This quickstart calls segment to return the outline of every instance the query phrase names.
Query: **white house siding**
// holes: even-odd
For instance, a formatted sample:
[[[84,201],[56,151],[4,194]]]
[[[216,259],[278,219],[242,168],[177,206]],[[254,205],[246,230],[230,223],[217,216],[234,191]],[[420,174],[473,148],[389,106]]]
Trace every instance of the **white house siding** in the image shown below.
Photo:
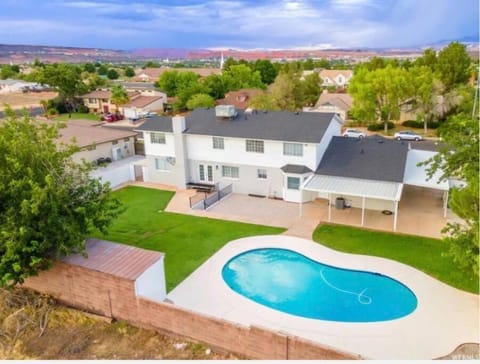
[[[201,182],[199,178],[199,165],[202,164],[205,166],[211,165],[213,169],[213,181],[210,183],[219,183],[219,187],[222,188],[232,183],[233,193],[246,194],[252,194],[271,197],[282,197],[283,179],[283,172],[278,168],[266,167],[260,166],[244,165],[233,162],[215,162],[204,160],[189,160],[189,173],[192,182]],[[222,177],[222,166],[237,167],[239,170],[239,178]],[[258,178],[257,169],[264,169],[268,175],[266,179]]]
[[[294,164],[305,165],[314,171],[317,166],[317,144],[298,143],[303,145],[303,156],[287,156],[283,155],[283,142],[264,140],[264,153],[246,152],[246,139],[226,137],[224,139],[224,149],[214,149],[212,143],[212,136],[194,135],[187,135],[186,139],[188,152],[187,157],[191,160],[211,161],[217,163],[230,163],[234,160],[236,164],[273,168],[279,168],[287,164]]]
[[[78,163],[84,160],[88,162],[92,162],[100,158],[110,158],[114,160],[112,150],[114,148],[120,148],[122,158],[132,157],[135,153],[134,148],[134,138],[130,137],[127,142],[123,139],[118,139],[117,144],[113,144],[113,142],[109,142],[95,145],[92,150],[84,149],[73,156],[73,160]]]
[[[310,168],[315,171],[321,160],[333,136],[341,136],[341,129],[344,122],[340,117],[336,116],[335,115],[335,119],[330,124],[325,132],[323,137],[320,143],[316,149],[316,157],[314,161],[315,166]]]
[[[99,167],[91,172],[91,177],[100,179],[104,183],[109,182],[111,187],[113,188],[118,186],[129,181],[135,181],[135,174],[134,165],[140,165],[144,163],[144,157],[140,156],[132,156],[134,157],[126,158],[120,161],[114,162],[103,167]]]
[[[175,151],[174,138],[173,133],[165,133],[165,138],[166,144],[151,143],[150,132],[143,132],[145,151],[147,155],[158,156],[168,156],[175,157]],[[161,131],[157,133],[162,133]]]

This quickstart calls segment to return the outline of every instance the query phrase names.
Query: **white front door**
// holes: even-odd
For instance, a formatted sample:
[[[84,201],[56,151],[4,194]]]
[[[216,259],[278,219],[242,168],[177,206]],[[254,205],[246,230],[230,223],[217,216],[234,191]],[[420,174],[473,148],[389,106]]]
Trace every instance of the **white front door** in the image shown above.
[[[199,174],[199,181],[202,182],[213,182],[213,165],[199,164],[198,170]]]

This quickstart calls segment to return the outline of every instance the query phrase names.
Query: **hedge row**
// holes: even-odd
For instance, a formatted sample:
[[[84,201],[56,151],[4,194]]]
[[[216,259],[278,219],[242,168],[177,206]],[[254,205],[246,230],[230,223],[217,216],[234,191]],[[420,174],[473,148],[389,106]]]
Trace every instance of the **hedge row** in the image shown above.
[[[411,120],[407,120],[402,123],[403,126],[414,128],[424,128],[424,123],[423,121]],[[437,121],[429,121],[431,122],[427,122],[427,128],[432,129],[437,129],[440,125],[441,124]]]

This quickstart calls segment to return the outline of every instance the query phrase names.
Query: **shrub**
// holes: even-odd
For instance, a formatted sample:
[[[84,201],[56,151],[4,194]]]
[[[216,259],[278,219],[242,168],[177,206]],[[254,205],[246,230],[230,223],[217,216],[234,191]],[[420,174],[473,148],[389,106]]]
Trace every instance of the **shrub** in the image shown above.
[[[424,128],[424,123],[423,121],[411,120],[407,120],[402,123],[403,127],[404,126],[412,128],[420,128],[418,129]],[[427,127],[430,129],[437,129],[440,125],[441,124],[437,121],[429,121],[431,122],[427,122]]]
[[[87,106],[86,108],[86,106],[82,104],[83,105],[79,105],[77,108],[77,112],[82,113],[89,113],[89,110]]]
[[[375,124],[370,124],[367,129],[370,131],[375,131],[384,130],[384,123],[373,123]],[[390,130],[395,128],[395,124],[392,122],[388,122],[387,125],[387,129]]]

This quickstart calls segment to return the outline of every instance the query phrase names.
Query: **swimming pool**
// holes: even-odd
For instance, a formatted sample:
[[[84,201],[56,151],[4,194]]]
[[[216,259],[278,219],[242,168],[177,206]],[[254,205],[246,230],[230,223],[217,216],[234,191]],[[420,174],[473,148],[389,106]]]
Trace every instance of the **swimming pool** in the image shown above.
[[[370,272],[339,268],[323,264],[310,259],[303,255],[287,249],[266,248],[247,251],[232,258],[222,268],[222,277],[229,287],[243,296],[268,307],[290,314],[308,318],[344,322],[374,322],[391,320],[403,317],[414,311],[417,306],[417,298],[410,289],[398,281],[386,276]]]

